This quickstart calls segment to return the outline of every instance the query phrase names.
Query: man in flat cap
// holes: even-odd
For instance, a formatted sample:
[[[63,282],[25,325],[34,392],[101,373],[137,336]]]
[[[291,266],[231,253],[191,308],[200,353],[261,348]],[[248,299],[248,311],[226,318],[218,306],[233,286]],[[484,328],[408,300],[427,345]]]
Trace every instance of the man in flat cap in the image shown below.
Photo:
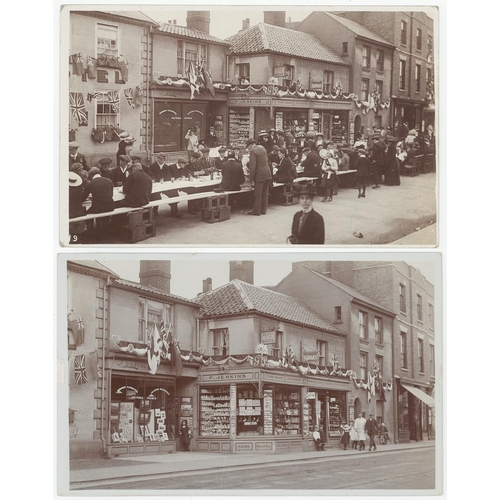
[[[101,177],[111,179],[112,181],[112,177],[113,175],[112,170],[110,170],[110,164],[112,163],[112,159],[110,158],[103,158],[99,160],[99,165],[100,173]]]
[[[69,170],[71,170],[71,166],[75,163],[80,163],[83,167],[84,170],[89,171],[90,168],[87,163],[84,154],[78,153],[79,145],[76,141],[69,142]]]
[[[374,413],[370,413],[369,418],[366,422],[365,426],[366,432],[369,438],[369,451],[372,451],[372,447],[375,451],[377,449],[375,441],[375,437],[378,433],[378,424],[374,417]]]
[[[247,142],[250,157],[249,162],[250,176],[250,180],[254,188],[254,205],[252,210],[247,214],[258,216],[266,214],[268,204],[269,188],[272,178],[271,171],[268,162],[267,152],[264,146],[256,144],[255,139],[249,139]]]
[[[214,158],[214,168],[219,171],[221,171],[222,164],[226,161],[226,154],[227,148],[223,146],[222,146],[218,149],[219,157]]]
[[[131,160],[129,156],[125,155],[121,155],[118,159],[119,162],[118,167],[112,170],[112,180],[114,186],[122,186],[129,175],[130,171],[129,170],[129,165],[131,164]]]
[[[130,173],[123,184],[123,192],[125,196],[125,199],[116,204],[117,206],[134,207],[141,207],[146,205],[149,203],[152,190],[152,180],[144,171],[141,164],[137,162],[132,164]]]

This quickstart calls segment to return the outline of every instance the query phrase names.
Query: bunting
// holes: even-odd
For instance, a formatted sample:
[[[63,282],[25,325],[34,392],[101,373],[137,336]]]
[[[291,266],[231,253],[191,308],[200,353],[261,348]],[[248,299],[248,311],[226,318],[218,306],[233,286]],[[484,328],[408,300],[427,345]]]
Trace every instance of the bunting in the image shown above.
[[[126,100],[127,104],[132,108],[134,109],[135,108],[134,95],[134,89],[132,88],[128,88],[123,90]]]
[[[117,91],[110,91],[107,93],[109,102],[111,105],[114,113],[118,113],[119,111],[119,92]]]
[[[79,125],[86,125],[88,122],[88,115],[85,108],[85,105],[82,93],[70,92],[69,95],[70,105],[70,109],[73,117],[78,121]]]

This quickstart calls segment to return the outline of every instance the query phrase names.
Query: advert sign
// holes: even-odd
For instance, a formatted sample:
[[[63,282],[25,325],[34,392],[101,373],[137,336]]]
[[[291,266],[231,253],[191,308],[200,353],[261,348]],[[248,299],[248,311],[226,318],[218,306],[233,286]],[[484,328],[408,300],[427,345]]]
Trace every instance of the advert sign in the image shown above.
[[[266,344],[274,344],[276,341],[276,330],[271,330],[267,331],[261,332],[261,343]]]

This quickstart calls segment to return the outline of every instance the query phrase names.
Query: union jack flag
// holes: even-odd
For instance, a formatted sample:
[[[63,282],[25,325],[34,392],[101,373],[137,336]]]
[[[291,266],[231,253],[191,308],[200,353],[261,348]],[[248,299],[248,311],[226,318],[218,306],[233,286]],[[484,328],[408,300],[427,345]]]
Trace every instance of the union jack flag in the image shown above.
[[[83,95],[82,93],[70,92],[69,96],[70,98],[70,107],[72,115],[79,123],[87,121],[87,117]]]
[[[124,93],[126,100],[130,107],[134,109],[135,108],[134,97],[134,89],[132,88],[126,88],[128,89],[124,89]]]
[[[77,355],[74,359],[75,381],[76,385],[82,385],[88,382],[86,372],[85,359],[85,355]]]
[[[111,105],[114,113],[118,113],[119,111],[119,95],[118,91],[109,91],[108,94],[108,98],[109,102]]]

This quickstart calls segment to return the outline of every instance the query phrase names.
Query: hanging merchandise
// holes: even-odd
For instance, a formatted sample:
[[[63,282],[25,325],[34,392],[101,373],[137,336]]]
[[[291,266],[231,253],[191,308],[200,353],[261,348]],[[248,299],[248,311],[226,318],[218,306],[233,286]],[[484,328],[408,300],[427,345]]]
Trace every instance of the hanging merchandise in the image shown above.
[[[78,121],[79,125],[87,125],[88,121],[88,115],[86,111],[83,97],[83,93],[69,92],[70,104],[70,109],[73,117]]]
[[[88,55],[87,60],[87,72],[88,78],[93,79],[95,79],[97,75],[97,59],[94,58]]]
[[[72,64],[73,68],[73,74],[76,75],[82,75],[84,71],[84,67],[82,53],[77,53],[70,56],[70,60]]]
[[[108,94],[108,99],[114,113],[119,113],[119,92],[117,91],[109,91]]]
[[[118,62],[122,77],[122,80],[126,82],[128,81],[128,77],[129,65],[128,61],[126,60],[120,55],[118,58]]]
[[[82,385],[88,382],[86,372],[85,359],[85,355],[78,355],[74,357],[74,362],[75,384],[78,385]]]
[[[133,109],[135,109],[134,96],[134,89],[132,88],[128,88],[123,90],[126,100],[127,104]]]

